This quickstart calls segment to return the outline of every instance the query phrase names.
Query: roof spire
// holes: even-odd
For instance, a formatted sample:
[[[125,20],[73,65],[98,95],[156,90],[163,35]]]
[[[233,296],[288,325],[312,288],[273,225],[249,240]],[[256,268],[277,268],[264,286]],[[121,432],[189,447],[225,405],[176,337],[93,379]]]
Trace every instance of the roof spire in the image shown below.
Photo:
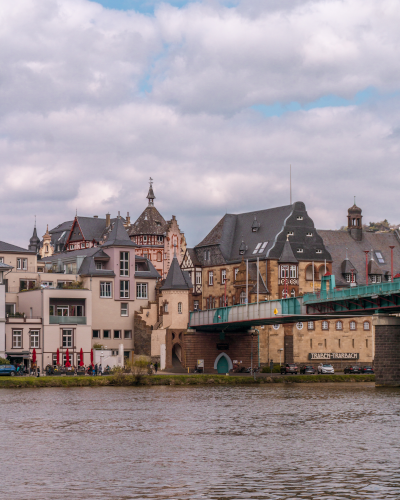
[[[153,186],[153,180],[150,176],[149,181],[149,183],[150,185],[147,197],[148,201],[149,199],[148,206],[154,206],[154,202],[155,196],[154,194],[152,184]]]

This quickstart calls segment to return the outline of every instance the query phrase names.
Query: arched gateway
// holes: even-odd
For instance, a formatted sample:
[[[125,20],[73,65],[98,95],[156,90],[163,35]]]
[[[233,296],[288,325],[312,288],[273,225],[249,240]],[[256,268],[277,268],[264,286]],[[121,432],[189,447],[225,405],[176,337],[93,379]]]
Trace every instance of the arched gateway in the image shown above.
[[[224,374],[229,372],[229,370],[233,369],[233,365],[231,360],[229,356],[225,353],[220,353],[215,360],[214,365],[214,369],[216,369],[220,374],[224,373]]]

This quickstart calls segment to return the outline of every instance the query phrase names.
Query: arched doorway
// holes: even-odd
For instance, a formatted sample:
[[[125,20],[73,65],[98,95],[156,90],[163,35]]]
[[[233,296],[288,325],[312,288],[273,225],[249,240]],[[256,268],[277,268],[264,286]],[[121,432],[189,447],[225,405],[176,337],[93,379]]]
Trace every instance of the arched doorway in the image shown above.
[[[214,363],[214,368],[219,372],[217,373],[225,374],[229,372],[229,370],[233,369],[233,365],[231,360],[227,354],[225,353],[221,353],[216,359]]]
[[[182,368],[182,349],[180,344],[177,343],[173,345],[172,352],[172,364],[173,368]]]

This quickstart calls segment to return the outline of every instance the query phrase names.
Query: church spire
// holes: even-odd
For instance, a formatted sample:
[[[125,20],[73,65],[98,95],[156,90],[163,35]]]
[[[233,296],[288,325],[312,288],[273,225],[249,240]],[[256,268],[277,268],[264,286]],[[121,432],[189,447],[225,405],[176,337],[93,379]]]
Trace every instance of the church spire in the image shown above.
[[[150,185],[147,197],[148,201],[149,199],[148,206],[154,206],[154,201],[155,197],[152,185],[153,185],[153,180],[150,176],[149,183]]]

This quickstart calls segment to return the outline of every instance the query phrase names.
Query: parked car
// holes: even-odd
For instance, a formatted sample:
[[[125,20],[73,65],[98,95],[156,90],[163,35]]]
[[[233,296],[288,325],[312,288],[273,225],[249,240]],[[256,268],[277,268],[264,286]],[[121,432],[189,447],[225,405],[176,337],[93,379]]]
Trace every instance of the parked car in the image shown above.
[[[288,364],[288,363],[282,366],[281,365],[280,373],[283,374],[296,374],[297,376],[298,368],[296,364]]]
[[[359,366],[353,365],[349,365],[344,368],[344,374],[360,374],[361,372],[361,370]]]
[[[370,366],[365,366],[361,368],[361,374],[374,374],[374,371],[372,367]]]
[[[318,367],[318,374],[334,374],[334,369],[332,365],[330,364],[320,364]]]
[[[302,365],[300,368],[300,374],[315,374],[316,372],[315,368],[313,366],[309,365]]]
[[[0,375],[14,376],[15,375],[17,371],[14,365],[0,365]]]

